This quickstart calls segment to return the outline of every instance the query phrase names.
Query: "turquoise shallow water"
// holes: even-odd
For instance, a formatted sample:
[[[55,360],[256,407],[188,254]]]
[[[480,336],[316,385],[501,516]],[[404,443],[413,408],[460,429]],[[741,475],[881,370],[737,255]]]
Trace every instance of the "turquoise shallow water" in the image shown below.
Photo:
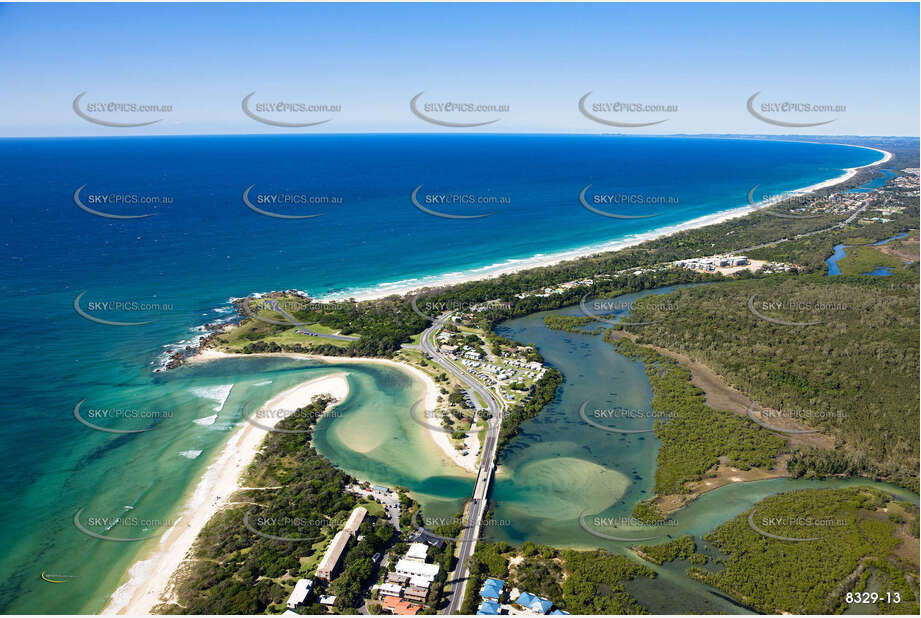
[[[93,410],[133,404],[141,408],[171,414],[152,422],[145,419],[92,420],[100,426],[123,429],[154,427],[150,432],[118,436],[78,425],[80,439],[66,456],[59,457],[43,484],[33,484],[18,505],[18,527],[7,532],[18,534],[17,543],[3,554],[1,566],[13,575],[6,585],[17,584],[20,596],[9,605],[9,612],[69,613],[99,611],[137,555],[155,547],[156,539],[129,543],[91,538],[77,529],[72,518],[78,509],[83,509],[78,521],[92,532],[112,538],[135,539],[159,535],[177,522],[177,506],[183,504],[207,466],[242,420],[243,415],[282,391],[303,381],[341,371],[348,372],[351,391],[343,412],[370,408],[388,418],[403,414],[414,392],[407,377],[393,368],[359,365],[332,365],[280,358],[251,357],[216,360],[157,375],[157,398],[149,397],[150,387],[142,377],[104,389],[97,386],[80,410],[86,419]],[[68,583],[56,584],[66,595],[47,595],[48,585],[37,576],[42,572],[60,576]],[[93,482],[93,492],[83,497],[86,482]],[[46,523],[42,526],[29,525],[41,517]],[[103,571],[96,566],[102,563],[110,566]]]
[[[452,517],[472,490],[474,478],[472,474],[466,474],[447,459],[432,441],[426,429],[410,418],[410,407],[423,396],[421,385],[402,371],[388,367],[363,366],[362,374],[351,377],[349,401],[338,408],[335,416],[325,417],[318,423],[314,441],[316,449],[339,467],[361,479],[409,489],[422,504],[427,517]]]

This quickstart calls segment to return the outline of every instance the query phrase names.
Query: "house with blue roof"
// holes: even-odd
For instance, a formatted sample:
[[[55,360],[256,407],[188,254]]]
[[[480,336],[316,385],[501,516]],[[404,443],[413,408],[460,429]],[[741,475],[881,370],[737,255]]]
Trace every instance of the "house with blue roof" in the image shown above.
[[[488,578],[486,580],[481,588],[480,593],[482,599],[498,602],[500,600],[504,586],[504,581],[494,578]]]
[[[548,600],[526,592],[522,592],[517,598],[513,600],[515,603],[540,614],[547,614],[553,606],[552,602]]]
[[[570,615],[569,612],[564,611],[564,610],[557,609],[552,611],[549,615]]]
[[[500,606],[497,601],[486,600],[481,603],[478,609],[477,615],[499,615]]]

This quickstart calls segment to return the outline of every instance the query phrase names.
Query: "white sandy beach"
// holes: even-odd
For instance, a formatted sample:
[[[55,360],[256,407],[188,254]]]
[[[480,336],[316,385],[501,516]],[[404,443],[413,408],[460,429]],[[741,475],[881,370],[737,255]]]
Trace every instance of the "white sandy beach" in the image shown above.
[[[259,420],[261,427],[251,423],[244,423],[233,434],[217,458],[210,465],[185,505],[177,523],[164,534],[153,554],[135,563],[129,571],[129,580],[116,590],[102,614],[140,615],[149,614],[152,608],[171,599],[170,581],[173,574],[185,559],[200,531],[212,516],[222,508],[232,494],[240,488],[240,476],[256,455],[267,433],[262,427],[272,427],[284,417],[283,411],[291,412],[310,403],[315,395],[327,393],[334,397],[336,404],[340,403],[348,396],[349,388],[346,373],[341,372],[308,381],[280,393],[266,403],[261,409],[279,411]]]
[[[331,302],[350,298],[360,301],[413,293],[429,288],[453,285],[472,281],[490,279],[528,269],[554,265],[565,261],[619,250],[683,231],[713,225],[744,216],[759,209],[771,206],[775,203],[769,199],[754,205],[748,204],[703,216],[678,224],[639,234],[634,234],[618,240],[549,254],[538,254],[530,258],[520,259],[510,259],[505,262],[453,273],[382,283],[372,288],[325,295],[318,300]],[[883,155],[881,159],[869,164],[852,168],[846,168],[842,174],[836,177],[798,189],[788,190],[784,194],[804,194],[831,187],[849,180],[861,169],[880,165],[893,158],[890,152],[872,147],[847,144],[834,144],[876,151]]]
[[[187,360],[192,363],[205,362],[216,359],[238,356],[275,356],[307,360],[317,360],[330,363],[371,363],[388,365],[408,373],[423,383],[425,387],[424,410],[420,410],[419,414],[437,409],[439,388],[431,377],[416,367],[402,362],[377,358],[324,356],[293,353],[266,353],[242,355],[208,349]],[[475,428],[466,441],[470,447],[467,455],[463,455],[455,449],[448,434],[431,426],[428,431],[432,439],[450,461],[465,471],[475,474],[477,470],[477,453],[479,449],[479,442]]]
[[[856,175],[859,170],[865,168],[883,164],[891,159],[893,155],[889,152],[884,150],[863,146],[858,147],[878,152],[882,154],[883,158],[873,163],[852,168],[846,168],[842,175],[828,180],[805,187],[794,191],[796,193],[809,193],[821,189],[830,187],[844,182]],[[837,144],[842,145],[856,147],[848,144]]]

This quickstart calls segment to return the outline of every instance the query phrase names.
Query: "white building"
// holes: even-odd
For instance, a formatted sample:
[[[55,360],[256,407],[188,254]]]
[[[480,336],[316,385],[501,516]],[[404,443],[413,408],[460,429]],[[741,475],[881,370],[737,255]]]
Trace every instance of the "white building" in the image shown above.
[[[426,582],[425,588],[436,578],[440,570],[440,566],[436,564],[431,564],[405,559],[399,560],[395,568],[395,572],[401,575],[411,577],[410,581],[411,585],[420,585],[421,582]]]
[[[425,563],[427,559],[428,546],[423,543],[412,543],[406,553],[405,558],[409,560],[417,561]]]
[[[310,579],[299,579],[286,604],[288,608],[293,610],[299,605],[303,604],[313,587],[313,581]]]
[[[379,585],[378,588],[380,596],[393,596],[399,598],[401,597],[403,588],[399,584],[395,583],[385,583]]]
[[[409,584],[410,589],[413,587],[425,589],[427,590],[431,584],[433,580],[423,576],[410,577]]]

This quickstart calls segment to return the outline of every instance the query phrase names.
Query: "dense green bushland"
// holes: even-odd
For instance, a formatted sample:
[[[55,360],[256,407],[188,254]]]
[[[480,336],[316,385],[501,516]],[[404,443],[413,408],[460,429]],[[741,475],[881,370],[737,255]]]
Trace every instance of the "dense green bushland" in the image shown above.
[[[666,543],[651,546],[643,545],[637,547],[636,549],[643,553],[643,557],[659,565],[675,560],[690,560],[695,556],[701,556],[696,553],[697,547],[692,535],[686,535]]]
[[[795,454],[788,467],[795,476],[862,475],[889,480],[917,491],[919,414],[918,384],[919,364],[919,289],[916,269],[886,277],[848,276],[782,276],[678,290],[668,296],[676,310],[660,311],[638,304],[631,319],[656,321],[643,327],[624,327],[638,334],[638,341],[664,347],[701,361],[763,406],[796,414],[807,424],[834,435],[841,448],[831,451],[805,449]],[[800,324],[821,320],[817,325],[795,326],[775,323],[756,316],[749,306],[751,298],[756,311],[767,317]]]
[[[658,452],[654,491],[658,494],[687,493],[684,483],[700,479],[704,472],[717,465],[721,456],[727,457],[730,465],[743,469],[772,467],[785,441],[746,418],[724,410],[716,410],[706,405],[703,391],[690,383],[691,373],[676,362],[649,348],[643,347],[627,339],[615,339],[610,331],[606,331],[604,337],[617,348],[620,354],[643,361],[653,391],[652,408],[663,415],[654,422],[654,432],[662,443]]]
[[[563,377],[560,372],[552,368],[547,368],[544,374],[533,386],[533,392],[526,402],[512,405],[504,414],[502,424],[499,431],[498,442],[499,453],[501,454],[501,449],[515,436],[519,433],[521,425],[526,421],[534,417],[549,403],[555,398],[557,387],[563,382]]]
[[[886,494],[869,488],[852,488],[797,491],[766,498],[749,510],[719,527],[703,538],[721,552],[723,569],[715,573],[692,567],[689,573],[731,595],[760,612],[806,614],[838,613],[846,608],[846,593],[861,590],[860,575],[873,568],[885,584],[884,590],[900,593],[902,603],[885,609],[892,613],[918,614],[918,598],[913,590],[917,585],[917,569],[890,554],[903,541],[895,535],[898,525],[885,516],[883,509],[892,502]],[[753,511],[752,520],[757,528],[768,533],[790,538],[816,538],[820,540],[800,542],[778,540],[761,534],[750,525],[749,518]]]

